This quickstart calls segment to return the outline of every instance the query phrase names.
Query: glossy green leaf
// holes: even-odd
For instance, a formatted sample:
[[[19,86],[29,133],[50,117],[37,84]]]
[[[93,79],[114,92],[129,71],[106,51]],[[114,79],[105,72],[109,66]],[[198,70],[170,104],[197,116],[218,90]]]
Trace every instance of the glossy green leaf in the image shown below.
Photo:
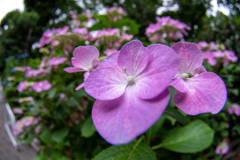
[[[185,125],[190,121],[181,113],[176,109],[168,107],[165,111],[164,114],[165,114],[171,117],[181,123]]]
[[[56,88],[52,88],[52,89],[48,91],[48,98],[53,98],[55,96],[56,92]]]
[[[69,128],[63,128],[59,130],[53,132],[52,137],[52,138],[55,142],[59,143],[63,142],[64,139],[67,135],[69,131]]]
[[[96,131],[94,124],[93,124],[91,116],[90,117],[89,116],[83,124],[81,130],[81,135],[86,138],[91,137]]]
[[[141,143],[133,143],[132,141],[132,143],[124,145],[114,146],[112,146],[106,149],[101,152],[95,157],[94,156],[93,160],[156,160],[156,156],[155,154],[150,147],[145,144]]]
[[[183,153],[192,153],[201,151],[207,148],[211,145],[213,140],[214,132],[206,123],[201,120],[196,120],[185,126],[181,128],[169,135],[164,139],[160,145],[160,146],[170,150],[173,151]]]
[[[52,140],[51,135],[53,134],[50,132],[51,131],[47,129],[42,132],[41,133],[39,136],[40,140],[44,142],[46,144],[54,145],[52,144],[56,143]]]

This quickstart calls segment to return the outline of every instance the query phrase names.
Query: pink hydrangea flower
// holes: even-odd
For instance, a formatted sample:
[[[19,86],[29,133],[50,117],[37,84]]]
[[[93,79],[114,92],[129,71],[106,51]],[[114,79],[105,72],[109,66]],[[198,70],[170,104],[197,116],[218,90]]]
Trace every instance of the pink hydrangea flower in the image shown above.
[[[34,78],[40,75],[40,76],[44,76],[50,73],[51,69],[49,66],[48,68],[44,69],[43,68],[39,68],[36,70],[31,70],[26,72],[25,75],[27,77],[33,77]]]
[[[17,121],[16,122],[13,127],[12,130],[13,128],[13,134],[17,135],[23,132],[25,128],[26,129],[29,127],[27,126],[33,125],[38,123],[38,120],[36,118],[29,116],[28,117],[24,117],[20,119]]]
[[[73,13],[71,16],[72,20],[73,18],[73,23],[77,26],[78,26],[82,23],[78,20],[77,19],[77,13]]]
[[[66,96],[64,93],[60,93],[59,96],[60,99],[64,99]]]
[[[93,46],[78,46],[73,52],[73,56],[71,60],[72,64],[75,67],[69,67],[64,69],[65,71],[69,73],[80,72],[85,72],[84,75],[84,80],[86,80],[90,72],[98,66],[100,62],[98,59],[99,55],[99,52],[97,48]],[[83,88],[84,84],[85,83],[80,84],[75,90],[79,90],[79,89]]]
[[[166,16],[168,17],[156,17],[157,21],[157,23],[155,24],[150,24],[146,29],[145,33],[149,39],[149,41],[154,41],[164,43],[166,37],[176,40],[182,38],[183,35],[187,36],[188,34],[186,30],[191,30],[191,28],[184,23],[177,20],[170,18],[172,17]]]
[[[238,116],[240,116],[240,105],[235,103],[232,104],[232,105],[227,108],[229,114],[233,114],[233,113],[237,115]]]
[[[18,88],[18,92],[22,92],[27,89],[29,89],[29,87],[30,87],[35,83],[33,82],[23,81],[19,83]]]
[[[49,80],[42,80],[44,81],[35,82],[35,83],[32,87],[34,91],[39,93],[40,92],[48,90],[53,86],[47,81]]]
[[[18,88],[18,92],[21,92],[27,89],[28,88],[27,83],[26,81],[23,81],[19,83]]]
[[[91,72],[88,78],[86,79],[84,87],[87,93],[96,99],[92,111],[93,122],[101,136],[107,141],[112,144],[122,144],[130,142],[139,135],[143,133],[157,121],[167,106],[170,96],[167,88],[176,73],[179,66],[177,57],[174,51],[165,45],[157,44],[146,47],[138,40],[134,40],[124,45],[120,51],[116,52],[109,56],[103,61],[101,63],[98,68]]]
[[[85,40],[89,40],[90,38],[89,32],[88,32],[87,28],[75,28],[71,30],[73,31],[72,32],[77,34],[81,36],[83,36],[81,37]]]
[[[38,134],[40,132],[41,128],[41,126],[37,126],[37,128],[36,126],[34,130],[35,134]]]
[[[14,114],[23,114],[23,110],[20,108],[13,108],[12,110]]]
[[[31,67],[29,66],[25,66],[23,67],[15,67],[14,69],[15,71],[19,71],[23,72],[31,70]]]
[[[50,44],[55,33],[55,32],[54,28],[53,30],[47,30],[44,32],[42,37],[40,38],[39,47],[42,47],[48,44]]]
[[[119,48],[122,44],[124,40],[131,40],[133,37],[133,35],[131,35],[124,33],[120,33],[120,30],[117,28],[109,28],[107,29],[99,30],[94,38],[96,41],[95,40],[95,45],[100,44],[105,45],[109,48]]]
[[[49,65],[52,66],[57,66],[67,61],[67,58],[65,57],[54,57],[49,60]]]
[[[106,49],[104,52],[104,54],[108,56],[117,51],[117,49]]]
[[[210,112],[213,114],[217,113],[223,108],[226,101],[227,95],[226,87],[224,83],[220,77],[214,73],[205,71],[207,70],[202,66],[203,58],[203,54],[195,44],[186,42],[180,42],[173,45],[172,48],[177,54],[179,58],[180,66],[179,71],[176,75],[175,80],[171,84],[177,91],[174,97],[174,102],[176,106],[184,112],[190,115],[197,115],[197,114]]]
[[[33,101],[33,97],[29,96],[28,97],[20,98],[18,101],[18,103],[28,102],[29,101]]]
[[[62,35],[66,34],[69,29],[69,26],[63,26],[65,27],[56,29],[56,35]]]
[[[221,154],[222,155],[228,153],[230,147],[229,144],[225,141],[221,142],[217,145],[217,146],[215,150],[216,155],[217,154]]]
[[[124,11],[122,7],[112,7],[107,9],[107,13],[106,13],[109,17],[110,15],[110,19],[113,21],[116,21],[122,19],[124,15],[125,16],[126,16],[126,12]]]
[[[215,44],[215,42],[209,42],[211,43],[204,42],[200,42],[196,45],[198,45],[199,49],[203,50],[205,60],[211,65],[214,66],[218,63],[217,62],[223,63],[225,67],[226,66],[229,65],[229,62],[236,62],[238,61],[238,57],[232,51],[226,50],[226,48],[224,44]]]
[[[74,33],[83,34],[88,34],[88,30],[85,28],[76,28],[72,29],[73,34]]]

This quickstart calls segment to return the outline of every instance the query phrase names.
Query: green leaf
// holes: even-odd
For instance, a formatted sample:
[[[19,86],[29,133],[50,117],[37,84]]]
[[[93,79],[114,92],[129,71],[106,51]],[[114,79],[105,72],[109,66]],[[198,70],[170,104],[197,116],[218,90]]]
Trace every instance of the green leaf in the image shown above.
[[[164,113],[169,116],[173,118],[179,122],[185,125],[190,122],[189,121],[182,113],[181,113],[176,109],[168,107],[165,111]]]
[[[63,128],[59,130],[53,132],[52,137],[52,138],[55,142],[59,143],[63,142],[64,139],[67,135],[69,131],[69,129],[67,128]]]
[[[51,144],[51,145],[55,143],[52,139],[51,137],[52,133],[51,134],[50,130],[47,129],[45,130],[41,133],[39,137],[41,141],[42,141],[46,144]]]
[[[201,151],[207,148],[211,145],[213,140],[214,132],[208,125],[201,120],[196,120],[185,126],[181,128],[169,135],[164,139],[160,145],[160,146],[170,150],[173,151],[183,153],[193,153]]]
[[[139,140],[137,143],[131,143],[126,145],[112,146],[104,150],[92,159],[94,160],[156,160],[156,156],[152,149],[148,146],[146,144],[140,143],[139,144]]]
[[[48,93],[48,98],[53,98],[54,97],[56,92],[56,88],[52,88]]]
[[[83,124],[81,128],[81,136],[85,137],[86,138],[91,137],[96,131],[94,124],[93,124],[91,116],[90,117],[89,116]]]
[[[161,127],[163,124],[165,120],[165,117],[163,116],[162,115],[160,119],[159,117],[159,119],[146,133],[146,137],[148,143],[150,140],[156,133]]]

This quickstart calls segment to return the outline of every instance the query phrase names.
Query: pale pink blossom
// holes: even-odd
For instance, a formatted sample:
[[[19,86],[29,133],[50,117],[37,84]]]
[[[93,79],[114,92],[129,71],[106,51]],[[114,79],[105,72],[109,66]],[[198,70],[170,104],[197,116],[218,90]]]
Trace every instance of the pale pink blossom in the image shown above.
[[[218,154],[222,155],[228,153],[230,147],[228,143],[229,142],[223,141],[221,142],[217,145],[217,146],[215,150],[215,153]]]
[[[84,79],[86,80],[90,72],[91,71],[96,68],[97,68],[100,62],[98,59],[99,55],[99,52],[96,47],[92,46],[78,46],[73,52],[73,56],[71,60],[73,67],[69,67],[64,69],[65,71],[69,73],[78,72],[85,72],[84,75]],[[77,90],[83,88],[84,84],[85,83],[81,83],[76,89]]]
[[[29,101],[33,101],[33,97],[29,96],[28,97],[20,98],[18,101],[18,103],[29,102]]]
[[[29,116],[28,117],[24,117],[18,120],[17,120],[12,129],[13,130],[13,134],[17,135],[21,133],[25,130],[27,130],[28,126],[37,124],[38,122],[38,120],[36,118]]]
[[[20,108],[13,108],[12,110],[14,114],[23,114],[23,110]]]
[[[187,36],[188,35],[187,30],[191,30],[191,28],[184,23],[177,20],[170,18],[172,17],[166,16],[168,17],[156,17],[157,21],[157,23],[155,24],[150,24],[146,29],[145,33],[146,35],[149,39],[149,41],[154,41],[158,42],[163,43],[166,41],[166,38],[170,38],[176,40],[177,40],[183,37],[183,35]]]
[[[53,86],[47,81],[49,80],[42,80],[44,81],[35,82],[35,83],[32,87],[34,91],[39,93],[40,92],[48,90]]]
[[[117,49],[112,48],[114,49],[108,49],[110,48],[106,49],[103,53],[108,56],[117,51]]]
[[[233,103],[232,105],[227,108],[229,114],[233,114],[233,113],[237,115],[238,116],[240,116],[240,105],[236,103]]]
[[[85,82],[84,87],[87,93],[96,99],[97,99],[93,105],[92,114],[93,122],[100,135],[107,141],[112,144],[121,144],[128,143],[151,127],[159,118],[162,114],[166,107],[170,98],[168,90],[168,86],[174,77],[179,66],[177,57],[174,51],[169,47],[159,44],[151,45],[145,48],[140,41],[134,40],[124,45],[120,51],[114,53],[101,62],[98,68],[91,72]]]
[[[174,80],[171,84],[177,91],[173,99],[176,106],[181,110],[187,114],[192,115],[196,115],[198,114],[211,112],[213,114],[220,112],[224,106],[227,98],[227,92],[226,87],[224,83],[220,77],[214,73],[205,71],[207,70],[202,66],[204,56],[200,49],[198,48],[196,44],[192,43],[184,42],[178,42],[172,46],[173,50],[178,54],[180,65],[179,71],[176,75]]]
[[[49,65],[52,66],[57,66],[67,61],[67,58],[66,57],[62,57],[58,56],[60,57],[54,57],[49,60]]]

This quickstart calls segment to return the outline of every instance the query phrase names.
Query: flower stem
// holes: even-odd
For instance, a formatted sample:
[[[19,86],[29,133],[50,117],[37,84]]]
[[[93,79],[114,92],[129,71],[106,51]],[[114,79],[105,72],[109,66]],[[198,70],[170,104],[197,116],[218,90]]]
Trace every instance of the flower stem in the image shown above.
[[[152,147],[153,150],[163,147],[161,146],[163,145],[159,144]]]

